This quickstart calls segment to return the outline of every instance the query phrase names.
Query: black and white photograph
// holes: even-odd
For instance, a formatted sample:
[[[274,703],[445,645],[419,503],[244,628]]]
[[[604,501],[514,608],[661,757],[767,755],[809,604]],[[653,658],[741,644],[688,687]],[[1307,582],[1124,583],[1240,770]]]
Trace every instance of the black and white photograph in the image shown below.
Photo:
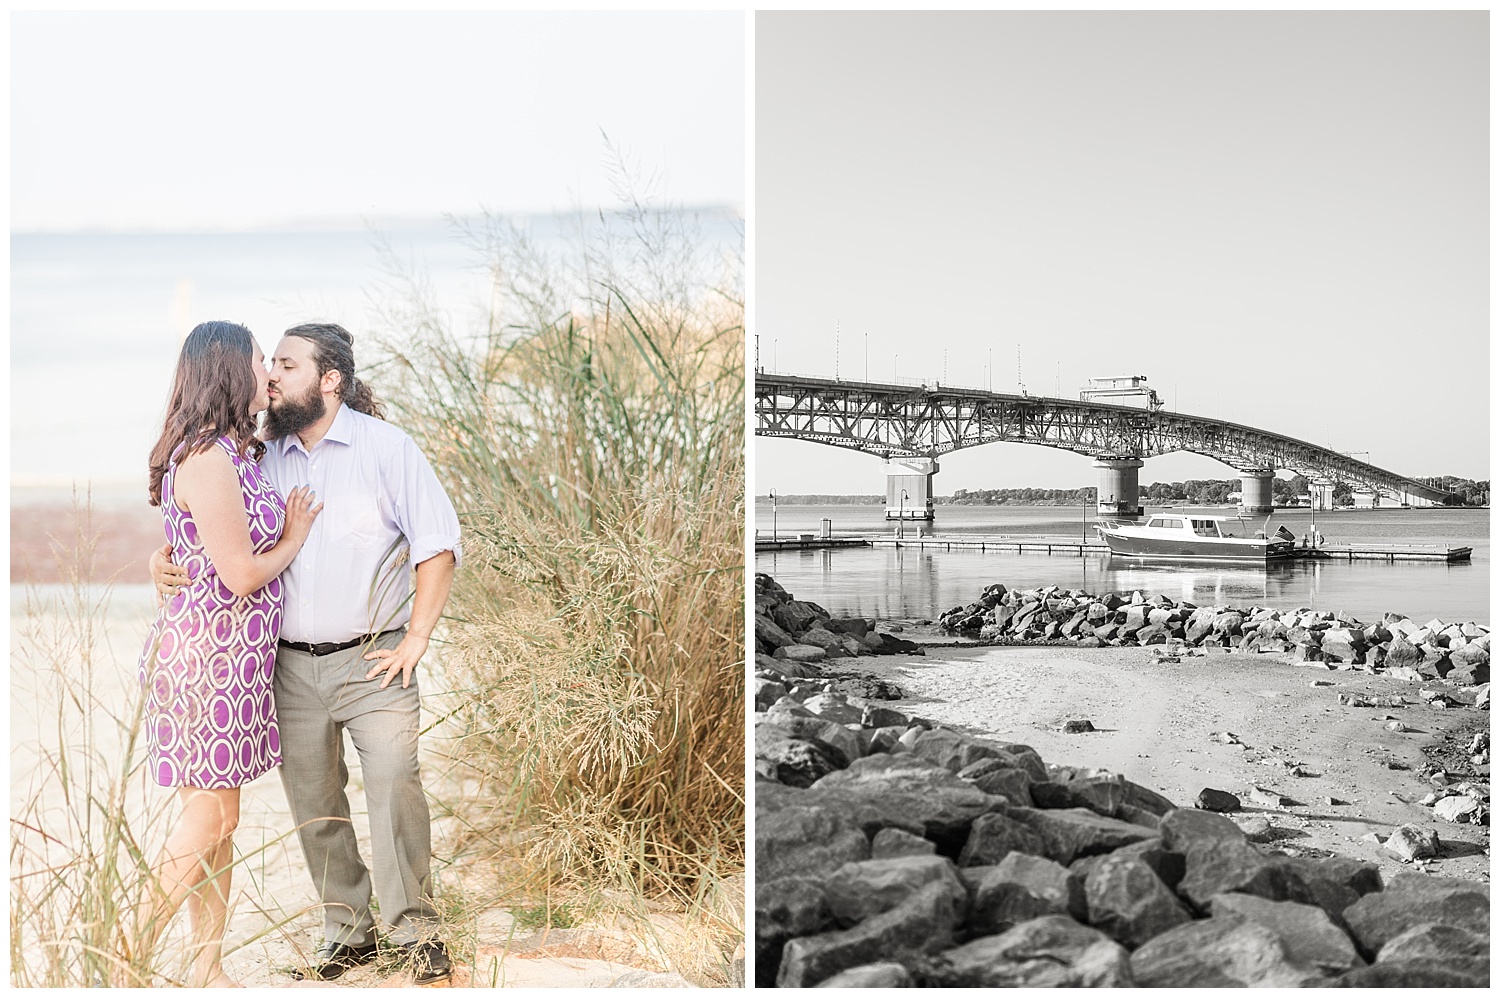
[[[754,978],[758,987],[1487,987],[1489,979],[1490,645],[1489,12],[1177,12],[758,12],[755,22],[751,419]]]

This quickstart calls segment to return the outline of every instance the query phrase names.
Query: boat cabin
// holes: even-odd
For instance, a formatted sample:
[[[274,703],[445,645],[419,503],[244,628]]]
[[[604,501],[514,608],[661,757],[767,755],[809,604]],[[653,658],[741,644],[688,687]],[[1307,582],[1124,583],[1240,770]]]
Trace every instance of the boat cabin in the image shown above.
[[[1210,538],[1233,537],[1237,535],[1221,527],[1222,519],[1213,517],[1158,515],[1151,517],[1145,525],[1148,528],[1176,531],[1189,531],[1198,536]]]

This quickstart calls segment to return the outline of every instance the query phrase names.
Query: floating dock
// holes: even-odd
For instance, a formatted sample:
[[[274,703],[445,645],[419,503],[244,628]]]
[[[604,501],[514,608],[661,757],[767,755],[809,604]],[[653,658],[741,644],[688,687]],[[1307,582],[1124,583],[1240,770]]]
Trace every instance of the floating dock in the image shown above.
[[[1109,546],[1097,540],[1085,540],[1076,537],[1015,535],[897,537],[891,536],[861,537],[819,537],[812,534],[777,540],[757,539],[755,551],[803,550],[870,546],[912,548],[919,550],[963,550],[1002,553],[1036,553],[1077,557],[1109,553]],[[1384,544],[1369,542],[1327,543],[1317,550],[1297,549],[1293,558],[1354,561],[1359,560],[1384,561],[1390,563],[1408,561],[1469,562],[1473,549],[1465,546]]]
[[[816,549],[862,547],[870,546],[870,542],[865,538],[855,537],[818,537],[807,533],[786,538],[772,539],[756,538],[755,551],[809,550]]]

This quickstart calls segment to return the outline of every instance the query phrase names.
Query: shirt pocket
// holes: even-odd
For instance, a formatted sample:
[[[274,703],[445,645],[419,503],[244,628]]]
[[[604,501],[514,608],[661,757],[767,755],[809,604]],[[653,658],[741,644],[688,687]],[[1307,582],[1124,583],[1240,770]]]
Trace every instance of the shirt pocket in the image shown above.
[[[370,494],[349,494],[329,503],[329,509],[324,511],[324,517],[331,513],[340,528],[331,532],[338,542],[355,548],[366,549],[381,545],[386,539],[387,533],[378,498]]]

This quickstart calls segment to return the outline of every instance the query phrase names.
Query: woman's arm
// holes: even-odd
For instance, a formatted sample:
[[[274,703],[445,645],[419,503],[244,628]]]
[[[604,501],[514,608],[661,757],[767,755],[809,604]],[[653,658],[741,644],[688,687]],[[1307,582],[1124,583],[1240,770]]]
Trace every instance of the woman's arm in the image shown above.
[[[282,535],[274,547],[262,554],[254,554],[240,481],[229,456],[220,446],[184,458],[174,478],[174,496],[181,507],[192,514],[201,542],[220,579],[235,596],[248,596],[285,571],[305,540],[323,504],[312,505],[312,491],[304,486],[293,490],[286,502],[286,519]]]

